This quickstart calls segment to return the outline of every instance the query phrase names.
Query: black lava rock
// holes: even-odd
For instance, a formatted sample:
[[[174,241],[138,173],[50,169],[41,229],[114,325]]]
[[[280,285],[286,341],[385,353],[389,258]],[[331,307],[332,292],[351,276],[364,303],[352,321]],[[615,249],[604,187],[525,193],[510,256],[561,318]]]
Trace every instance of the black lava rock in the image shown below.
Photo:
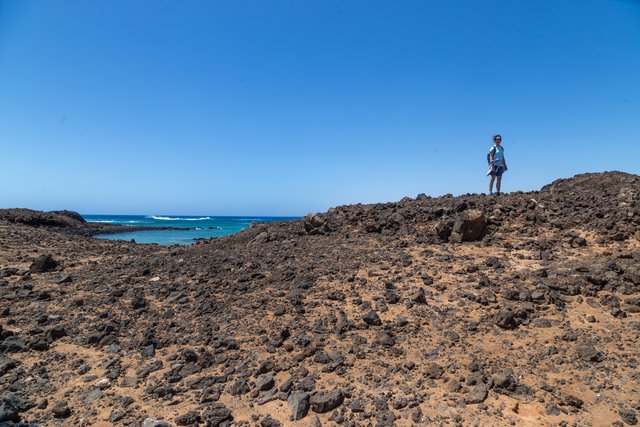
[[[341,391],[335,390],[327,393],[319,392],[313,395],[310,400],[310,404],[313,411],[317,413],[325,413],[330,411],[336,408],[342,404],[344,400],[344,396]]]
[[[29,271],[33,273],[42,273],[51,271],[57,268],[61,264],[54,259],[51,255],[42,255],[36,259],[30,266]]]

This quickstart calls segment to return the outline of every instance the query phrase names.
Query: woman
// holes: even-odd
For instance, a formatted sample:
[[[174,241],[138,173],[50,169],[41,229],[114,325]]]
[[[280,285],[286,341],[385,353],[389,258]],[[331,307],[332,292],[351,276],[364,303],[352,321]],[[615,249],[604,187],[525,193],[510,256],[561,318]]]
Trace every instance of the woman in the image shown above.
[[[489,187],[490,194],[493,194],[493,185],[497,177],[496,188],[496,193],[498,196],[501,192],[501,182],[503,173],[508,169],[504,155],[504,149],[501,145],[502,138],[501,135],[493,135],[494,146],[489,150],[489,163],[490,165],[489,172],[486,174],[491,176]]]

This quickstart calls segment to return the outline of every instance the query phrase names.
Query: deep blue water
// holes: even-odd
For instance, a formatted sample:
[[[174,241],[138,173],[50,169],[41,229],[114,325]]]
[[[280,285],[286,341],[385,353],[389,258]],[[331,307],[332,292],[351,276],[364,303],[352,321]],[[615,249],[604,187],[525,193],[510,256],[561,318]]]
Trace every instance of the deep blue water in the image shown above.
[[[195,239],[228,236],[249,227],[252,222],[262,222],[283,221],[295,219],[297,217],[264,217],[242,216],[235,217],[223,216],[172,216],[156,215],[152,216],[136,215],[82,215],[89,222],[95,222],[129,226],[157,226],[188,227],[190,230],[144,231],[138,231],[119,234],[101,235],[95,237],[114,240],[129,240],[133,239],[138,243],[155,243],[164,245],[179,244],[189,244],[194,243]]]

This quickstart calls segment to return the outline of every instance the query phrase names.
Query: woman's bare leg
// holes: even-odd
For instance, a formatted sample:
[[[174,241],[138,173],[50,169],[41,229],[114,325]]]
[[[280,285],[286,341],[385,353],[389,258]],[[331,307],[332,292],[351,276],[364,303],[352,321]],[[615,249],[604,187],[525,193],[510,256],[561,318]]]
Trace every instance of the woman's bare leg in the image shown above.
[[[493,185],[496,177],[493,175],[492,174],[489,184],[489,193],[492,194],[493,192]]]
[[[501,190],[501,183],[502,177],[498,175],[496,185],[497,193],[500,194]]]

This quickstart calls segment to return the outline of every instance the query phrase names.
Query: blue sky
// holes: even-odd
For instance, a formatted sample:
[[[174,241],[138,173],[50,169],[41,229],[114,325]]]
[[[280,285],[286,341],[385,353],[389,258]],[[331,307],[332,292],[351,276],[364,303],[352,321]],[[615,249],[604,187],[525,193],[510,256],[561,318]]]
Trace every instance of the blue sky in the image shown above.
[[[296,215],[325,210],[341,204],[395,201],[405,196],[486,192],[486,156],[493,133],[501,133],[509,168],[502,187],[506,191],[538,189],[553,180],[578,173],[614,170],[640,174],[640,1],[604,0],[276,1],[0,0],[0,206],[75,210],[83,213],[255,215]]]

